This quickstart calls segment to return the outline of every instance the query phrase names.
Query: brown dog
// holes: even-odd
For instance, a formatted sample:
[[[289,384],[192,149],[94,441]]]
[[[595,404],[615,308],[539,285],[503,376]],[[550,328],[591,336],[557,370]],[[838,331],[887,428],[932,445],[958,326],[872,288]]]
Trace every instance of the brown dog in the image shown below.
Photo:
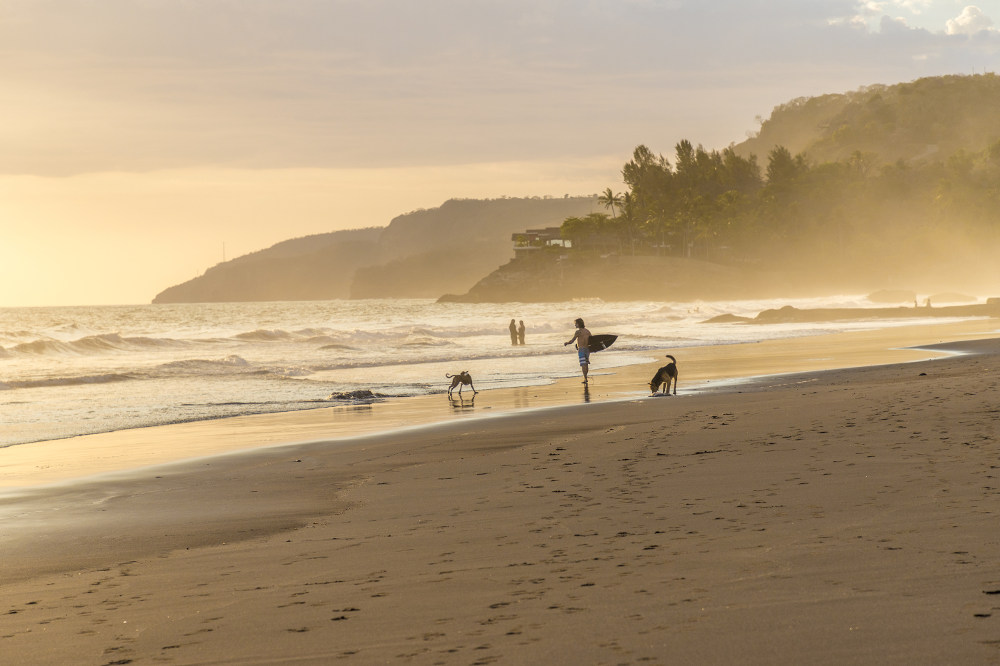
[[[678,373],[676,359],[670,355],[666,355],[672,362],[660,368],[659,368],[649,384],[651,389],[652,394],[655,394],[660,387],[663,386],[663,392],[669,396],[671,383],[673,381],[673,394],[676,395]]]
[[[454,389],[457,387],[459,388],[459,394],[461,395],[464,385],[469,385],[472,389],[474,394],[479,393],[474,387],[471,376],[468,371],[462,371],[454,375],[446,373],[446,378],[451,378],[452,380],[451,385],[448,390],[448,395],[451,396]]]

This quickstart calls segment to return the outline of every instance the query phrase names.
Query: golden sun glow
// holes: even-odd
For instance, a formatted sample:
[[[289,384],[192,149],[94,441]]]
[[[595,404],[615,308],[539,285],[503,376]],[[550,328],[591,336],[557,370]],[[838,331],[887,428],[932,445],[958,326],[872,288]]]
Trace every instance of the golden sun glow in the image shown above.
[[[510,163],[428,168],[239,170],[188,169],[142,173],[107,173],[58,178],[30,176],[0,176],[0,216],[6,228],[0,251],[0,307],[50,304],[69,305],[148,302],[161,290],[199,275],[223,259],[223,243],[229,260],[291,238],[343,229],[387,225],[393,217],[414,209],[436,207],[449,198],[592,194],[614,176],[619,157],[570,163]]]

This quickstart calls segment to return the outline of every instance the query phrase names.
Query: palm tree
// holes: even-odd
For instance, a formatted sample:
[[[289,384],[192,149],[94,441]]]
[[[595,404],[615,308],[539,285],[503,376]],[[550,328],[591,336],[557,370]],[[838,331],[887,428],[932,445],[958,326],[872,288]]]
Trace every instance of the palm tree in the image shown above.
[[[630,254],[635,255],[635,248],[634,227],[636,207],[636,200],[634,196],[631,192],[627,192],[620,197],[619,206],[623,213],[623,218],[614,225],[619,232],[619,238],[623,240],[627,239],[630,250]],[[624,254],[620,249],[620,253]]]
[[[615,211],[616,204],[620,208],[623,202],[623,198],[621,194],[615,194],[609,186],[598,198],[598,202],[611,210],[613,219],[617,217]]]

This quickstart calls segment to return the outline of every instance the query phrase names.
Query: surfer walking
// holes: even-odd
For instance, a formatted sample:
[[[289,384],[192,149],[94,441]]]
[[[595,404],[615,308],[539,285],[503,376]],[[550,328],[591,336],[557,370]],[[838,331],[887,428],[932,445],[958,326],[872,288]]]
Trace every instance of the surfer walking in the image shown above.
[[[590,351],[588,346],[591,333],[586,327],[582,318],[576,318],[575,323],[577,329],[570,340],[564,343],[564,346],[577,342],[578,356],[583,376],[583,383],[588,384],[589,359]]]

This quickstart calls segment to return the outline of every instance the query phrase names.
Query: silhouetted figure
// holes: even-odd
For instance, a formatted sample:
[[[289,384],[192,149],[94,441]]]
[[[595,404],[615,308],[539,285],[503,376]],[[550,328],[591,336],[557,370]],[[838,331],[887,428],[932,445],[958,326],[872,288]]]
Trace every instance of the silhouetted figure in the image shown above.
[[[565,342],[564,346],[571,344],[575,341],[577,344],[579,363],[580,363],[583,376],[583,383],[588,385],[589,359],[590,351],[588,346],[591,333],[586,327],[582,318],[576,318],[575,323],[577,329],[570,341]]]
[[[511,345],[518,345],[518,334],[516,320],[512,318],[509,325],[509,329],[511,340]]]
[[[664,366],[658,369],[649,384],[652,394],[655,395],[658,389],[662,387],[664,395],[669,395],[671,383],[673,384],[673,394],[676,396],[678,375],[678,371],[676,359],[671,355],[665,355],[671,362]]]
[[[525,326],[523,320],[520,320],[517,330],[518,341],[520,345],[525,345]]]
[[[474,395],[479,392],[475,388],[470,374],[466,369],[456,374],[445,373],[445,377],[452,379],[452,381],[448,391],[449,396],[451,396],[455,388],[459,387],[459,394],[460,396],[465,385],[471,386]]]

